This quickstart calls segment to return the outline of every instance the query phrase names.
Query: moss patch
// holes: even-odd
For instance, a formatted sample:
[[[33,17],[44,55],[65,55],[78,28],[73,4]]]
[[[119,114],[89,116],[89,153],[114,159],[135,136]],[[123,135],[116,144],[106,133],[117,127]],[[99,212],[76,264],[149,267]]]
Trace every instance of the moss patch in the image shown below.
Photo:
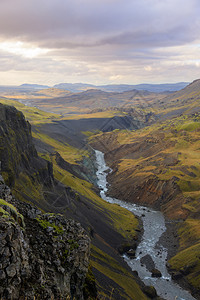
[[[45,229],[49,228],[49,227],[53,228],[54,232],[54,233],[58,234],[62,234],[64,230],[62,226],[62,225],[57,226],[59,225],[57,225],[53,222],[48,221],[39,217],[35,219],[39,222],[39,223],[42,228]]]
[[[3,217],[8,218],[10,217],[16,221],[20,226],[24,228],[25,226],[24,219],[23,215],[18,212],[15,206],[14,206],[6,201],[2,199],[0,199],[0,215]],[[8,211],[7,212],[6,207],[8,207]]]
[[[104,274],[113,281],[119,286],[119,290],[114,292],[116,292],[119,296],[120,294],[127,299],[131,299],[136,300],[141,299],[148,299],[143,293],[135,281],[133,275],[130,273],[125,269],[118,264],[118,262],[104,252],[94,246],[92,246],[92,253],[91,262],[92,266],[100,272]],[[112,293],[112,288],[111,291]]]
[[[188,281],[191,285],[198,289],[200,289],[200,243],[197,244],[186,249],[180,252],[174,257],[169,261],[170,264],[172,268],[185,274]]]

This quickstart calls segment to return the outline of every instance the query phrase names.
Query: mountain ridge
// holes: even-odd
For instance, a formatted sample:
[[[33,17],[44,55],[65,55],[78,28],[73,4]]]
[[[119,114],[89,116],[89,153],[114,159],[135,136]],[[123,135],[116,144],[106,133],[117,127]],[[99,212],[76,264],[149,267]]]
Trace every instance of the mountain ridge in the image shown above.
[[[151,92],[159,92],[157,93],[169,91],[172,92],[179,90],[183,88],[190,83],[188,82],[178,82],[180,83],[176,83],[156,84],[138,84],[132,85],[126,84],[122,84],[96,85],[79,83],[69,84],[71,83],[66,83],[58,84],[54,85],[55,88],[71,90],[69,91],[74,92],[78,92],[87,89],[99,89],[103,91],[110,92],[120,92],[129,91],[134,89],[139,90],[145,90]]]

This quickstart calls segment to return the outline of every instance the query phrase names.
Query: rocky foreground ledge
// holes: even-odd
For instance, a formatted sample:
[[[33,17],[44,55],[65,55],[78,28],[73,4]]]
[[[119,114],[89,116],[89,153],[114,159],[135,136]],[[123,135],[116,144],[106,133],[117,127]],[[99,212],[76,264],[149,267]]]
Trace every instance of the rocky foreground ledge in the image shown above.
[[[36,208],[29,204],[17,200],[11,195],[10,190],[5,184],[2,177],[0,175],[0,299],[74,299],[84,299],[84,285],[89,263],[90,241],[84,230],[79,223],[72,220],[68,220],[61,215],[48,213],[43,214]]]

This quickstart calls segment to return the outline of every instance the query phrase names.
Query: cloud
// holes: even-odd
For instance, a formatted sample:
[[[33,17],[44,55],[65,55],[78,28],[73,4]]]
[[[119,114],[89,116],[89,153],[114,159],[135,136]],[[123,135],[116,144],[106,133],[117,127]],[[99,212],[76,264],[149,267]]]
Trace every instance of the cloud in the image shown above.
[[[159,79],[161,73],[163,79],[174,78],[174,82],[181,77],[178,67],[185,65],[185,78],[192,78],[187,65],[198,67],[200,34],[200,23],[199,18],[200,4],[198,0],[114,0],[75,0],[71,1],[63,0],[1,0],[0,9],[0,60],[2,64],[0,71],[5,70],[11,71],[11,69],[17,72],[22,68],[28,72],[39,72],[42,78],[50,71],[56,75],[55,81],[63,75],[67,80],[90,81],[110,81],[117,82],[121,80],[132,82],[142,80],[142,73],[145,80],[156,78],[156,71]],[[171,77],[171,66],[175,63],[177,68],[174,77]],[[162,67],[166,68],[164,73],[159,71]],[[5,58],[6,52],[10,62]]]
[[[4,0],[1,4],[0,16],[1,36],[12,38],[18,38],[37,43],[54,48],[65,47],[95,46],[101,44],[132,44],[137,46],[137,44],[158,43],[174,41],[183,32],[181,39],[190,41],[198,37],[199,31],[199,21],[198,11],[199,3],[194,0],[187,1],[175,0],[158,1],[156,0],[130,0],[102,1],[76,0],[72,1],[60,0],[45,0],[41,1],[37,0]]]

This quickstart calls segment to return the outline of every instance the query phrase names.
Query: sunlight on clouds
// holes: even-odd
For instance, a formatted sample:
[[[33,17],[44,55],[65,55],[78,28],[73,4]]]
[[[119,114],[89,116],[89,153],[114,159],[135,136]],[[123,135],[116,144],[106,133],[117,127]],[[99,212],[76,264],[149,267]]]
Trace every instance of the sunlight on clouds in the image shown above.
[[[112,81],[116,81],[124,79],[123,78],[123,76],[121,75],[113,75],[108,78]]]
[[[17,55],[19,55],[28,58],[33,58],[43,54],[46,54],[49,50],[36,47],[27,43],[21,42],[22,41],[19,41],[15,42],[0,42],[0,50]]]
[[[145,68],[144,66],[145,71],[152,71],[152,67],[150,66],[146,66]]]

